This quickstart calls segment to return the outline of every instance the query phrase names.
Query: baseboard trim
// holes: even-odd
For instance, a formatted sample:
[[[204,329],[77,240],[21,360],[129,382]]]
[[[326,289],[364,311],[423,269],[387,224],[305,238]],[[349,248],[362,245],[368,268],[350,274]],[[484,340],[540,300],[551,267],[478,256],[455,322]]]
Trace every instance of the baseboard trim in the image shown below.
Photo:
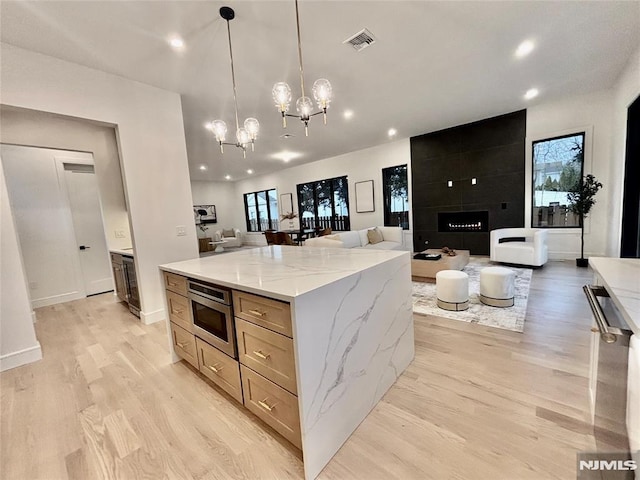
[[[42,358],[42,350],[39,342],[36,342],[35,346],[0,356],[0,371],[4,371],[41,360]]]
[[[48,297],[32,300],[32,308],[39,308],[56,304],[85,298],[85,295],[80,292],[76,291],[70,293]]]
[[[151,312],[146,312],[140,311],[140,318],[143,324],[147,325],[158,322],[166,320],[166,313],[164,308]]]

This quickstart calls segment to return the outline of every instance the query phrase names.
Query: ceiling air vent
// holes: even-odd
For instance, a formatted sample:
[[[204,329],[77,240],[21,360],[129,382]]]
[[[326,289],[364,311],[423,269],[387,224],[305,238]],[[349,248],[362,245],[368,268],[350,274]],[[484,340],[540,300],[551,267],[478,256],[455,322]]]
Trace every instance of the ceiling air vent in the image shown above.
[[[343,44],[348,44],[352,46],[356,51],[360,51],[371,45],[376,41],[372,33],[365,28],[359,32],[344,41]]]

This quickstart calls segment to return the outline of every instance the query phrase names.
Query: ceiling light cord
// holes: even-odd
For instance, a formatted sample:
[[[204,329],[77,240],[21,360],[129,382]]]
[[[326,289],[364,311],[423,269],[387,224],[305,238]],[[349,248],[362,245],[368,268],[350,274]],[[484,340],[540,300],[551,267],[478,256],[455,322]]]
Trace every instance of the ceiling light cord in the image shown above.
[[[219,144],[221,153],[224,153],[224,145],[232,145],[242,149],[244,158],[246,158],[246,149],[248,144],[251,144],[251,150],[254,151],[254,146],[259,130],[259,124],[258,120],[252,117],[245,119],[243,126],[241,128],[239,122],[238,109],[237,90],[230,27],[230,20],[235,19],[235,13],[233,9],[224,5],[219,11],[220,15],[227,23],[227,29],[229,48],[229,53],[233,92],[234,107],[236,131],[235,133],[236,139],[235,143],[226,142],[227,126],[223,120],[216,120],[205,125],[206,128],[215,134],[216,140]]]
[[[228,35],[229,49],[230,60],[233,90],[233,95],[235,108],[235,112],[236,130],[240,129],[239,128],[238,106],[237,99],[237,90],[236,85],[234,65],[233,54],[232,50],[231,37],[229,19],[226,19]]]
[[[305,97],[304,82],[303,62],[301,41],[300,24],[299,15],[298,0],[295,0],[296,23],[297,27],[297,37],[298,47],[299,65],[301,88],[302,97]]]

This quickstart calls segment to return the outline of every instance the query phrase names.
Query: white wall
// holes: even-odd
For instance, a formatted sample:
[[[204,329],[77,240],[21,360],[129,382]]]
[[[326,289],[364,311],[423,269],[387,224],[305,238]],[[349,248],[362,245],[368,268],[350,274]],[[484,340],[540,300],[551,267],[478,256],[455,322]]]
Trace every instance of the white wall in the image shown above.
[[[619,257],[620,253],[624,178],[626,139],[627,109],[630,105],[640,94],[640,46],[621,74],[613,88],[614,93],[612,118],[613,132],[609,162],[609,181],[610,188],[608,192],[609,208],[609,213],[606,224],[607,242],[606,252],[608,256]]]
[[[21,254],[14,221],[10,206],[3,168],[0,163],[0,371],[36,361],[42,357],[41,347],[36,338],[32,317],[32,313],[25,272],[21,260]]]
[[[11,207],[14,216],[33,308],[79,299],[85,296],[71,213],[66,191],[63,187],[56,164],[56,158],[72,159],[74,161],[92,163],[92,154],[80,152],[69,152],[57,150],[8,145],[1,145],[2,160]]]
[[[0,143],[87,152],[93,153],[95,170],[104,217],[106,239],[108,248],[122,249],[132,247],[132,241],[122,179],[118,149],[114,127],[31,110],[0,106]],[[116,237],[117,230],[123,232],[123,237]]]
[[[610,196],[615,188],[609,181],[609,164],[611,145],[613,91],[608,90],[541,103],[527,109],[527,130],[525,165],[525,226],[531,226],[531,209],[532,145],[533,141],[556,136],[585,131],[585,157],[584,174],[592,173],[604,186],[596,197],[596,203],[585,223],[585,256],[601,256],[605,254],[608,234],[602,226],[606,224],[610,215]],[[580,256],[580,228],[575,229],[549,229],[548,245],[550,259],[572,259]]]
[[[191,180],[191,186],[193,201],[193,205],[215,205],[216,209],[217,220],[217,224],[208,224],[209,229],[205,236],[198,228],[197,232],[199,237],[211,237],[216,230],[236,228],[243,230],[247,229],[243,218],[242,223],[236,223],[237,219],[237,209],[243,210],[244,207],[241,195],[236,195],[236,190],[233,182],[223,182],[201,181]]]
[[[135,259],[141,295],[141,320],[147,323],[163,320],[165,316],[163,291],[158,268],[160,264],[197,257],[198,253],[192,205],[180,94],[166,91],[120,77],[22,49],[2,43],[0,65],[2,73],[1,95],[3,104],[103,122],[116,125],[116,130],[135,253]],[[186,236],[177,236],[177,226],[185,226]]]
[[[402,139],[393,142],[290,168],[273,173],[242,180],[235,183],[237,201],[239,206],[236,210],[236,225],[241,225],[241,230],[246,231],[246,224],[242,196],[245,193],[262,190],[276,188],[278,195],[289,193],[293,194],[294,211],[298,212],[296,184],[347,175],[348,179],[351,229],[355,230],[384,224],[382,188],[382,168],[404,164],[408,164],[409,178],[409,196],[411,200],[410,157],[410,139]],[[355,183],[365,180],[374,180],[374,191],[375,211],[368,213],[356,213],[355,192]]]

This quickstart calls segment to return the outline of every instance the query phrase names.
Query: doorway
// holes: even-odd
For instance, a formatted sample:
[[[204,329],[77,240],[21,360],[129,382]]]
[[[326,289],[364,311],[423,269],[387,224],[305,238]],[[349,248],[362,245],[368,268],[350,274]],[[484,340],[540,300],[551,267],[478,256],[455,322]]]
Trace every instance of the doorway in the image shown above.
[[[625,155],[625,167],[624,190],[622,218],[621,258],[640,258],[640,184],[638,180],[640,176],[640,96],[628,107],[626,148]]]
[[[2,145],[0,151],[5,172],[10,202],[13,211],[33,308],[55,304],[113,290],[113,283],[104,227],[98,187],[91,153],[65,151],[42,148],[11,145]]]

